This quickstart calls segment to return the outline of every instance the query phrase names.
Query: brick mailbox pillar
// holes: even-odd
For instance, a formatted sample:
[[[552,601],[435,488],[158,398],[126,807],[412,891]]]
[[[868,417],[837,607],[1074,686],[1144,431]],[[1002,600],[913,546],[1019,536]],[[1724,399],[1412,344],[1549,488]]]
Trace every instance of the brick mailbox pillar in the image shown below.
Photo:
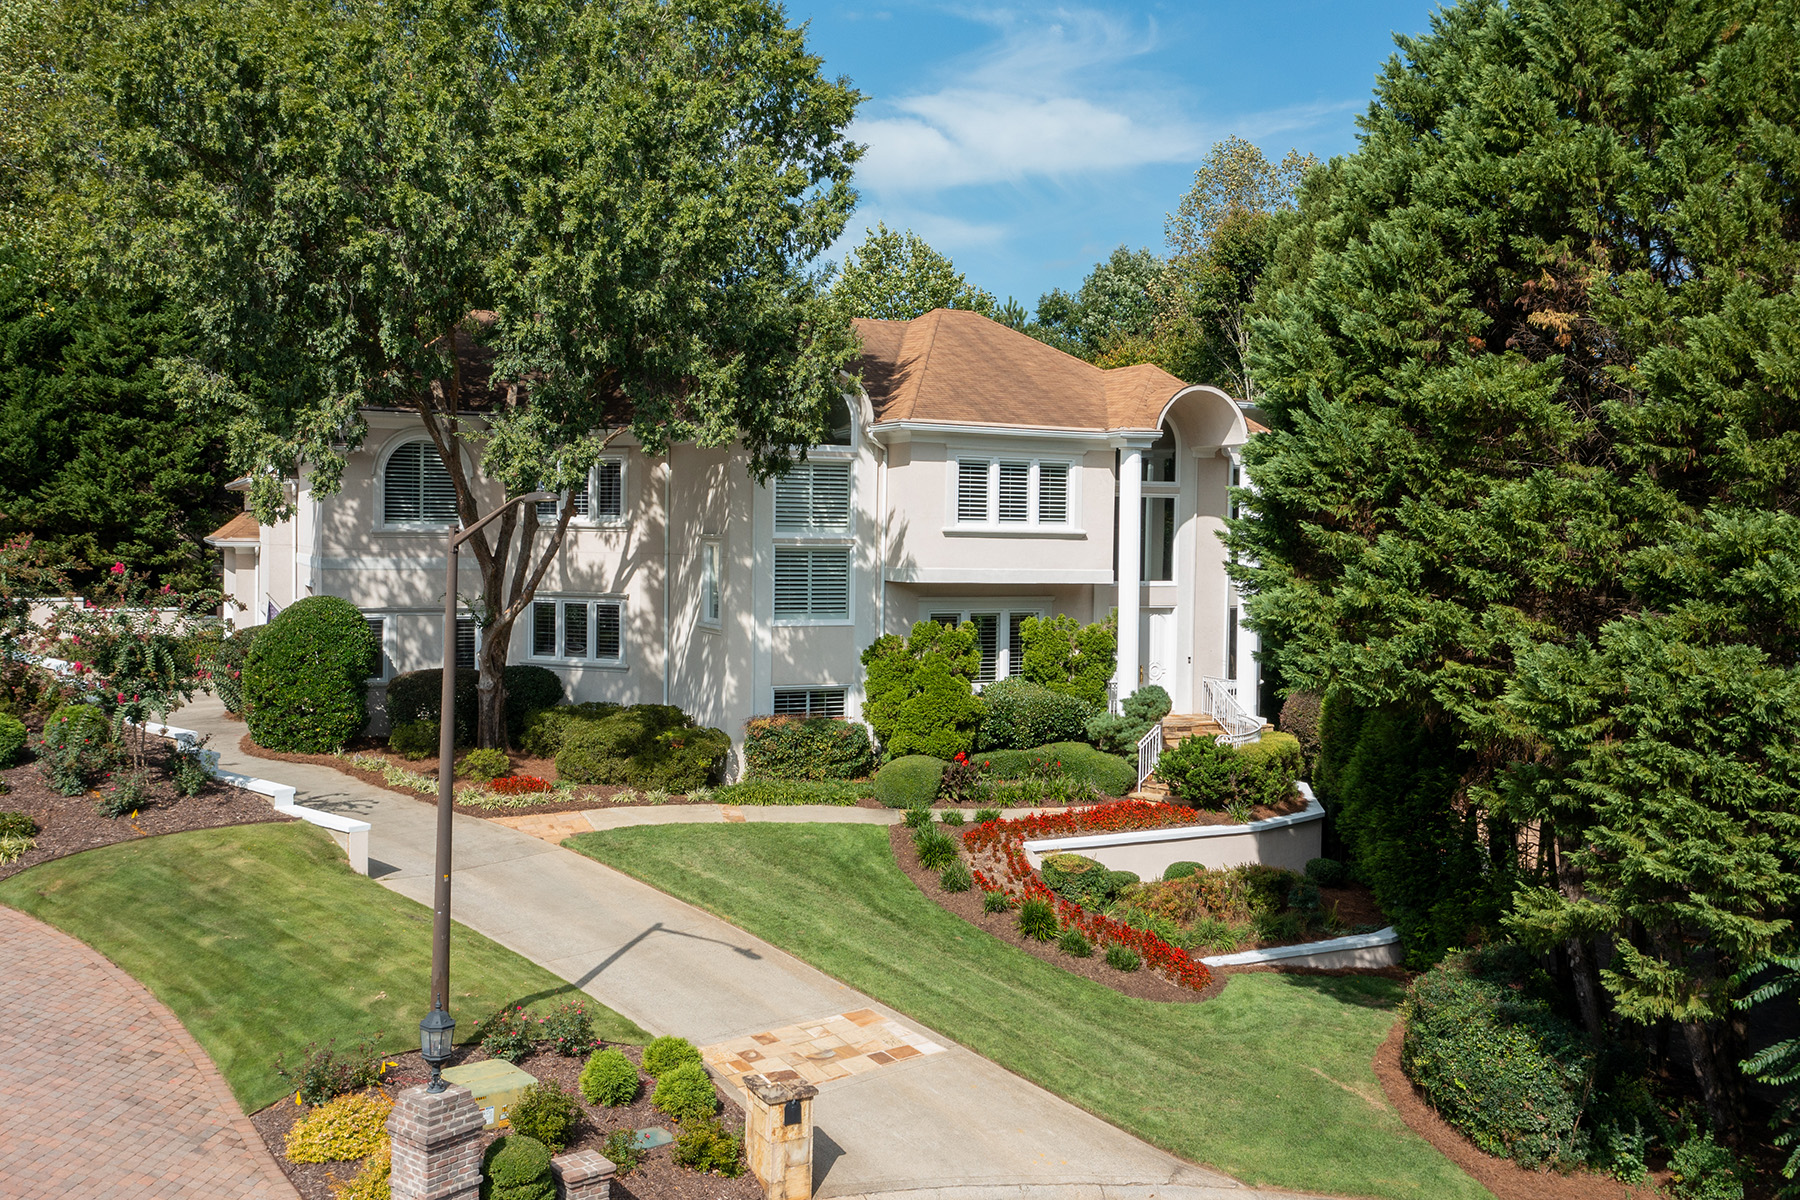
[[[582,1150],[561,1155],[551,1159],[551,1170],[556,1182],[558,1200],[610,1200],[611,1186],[615,1173],[615,1164],[594,1150]]]
[[[811,1200],[813,1193],[812,1153],[813,1129],[811,1106],[818,1088],[804,1082],[774,1083],[758,1073],[743,1076],[746,1106],[745,1150],[751,1172],[763,1186],[765,1200]]]
[[[475,1200],[480,1187],[485,1115],[466,1086],[448,1085],[443,1092],[432,1094],[422,1085],[400,1092],[386,1125],[392,1140],[392,1170],[390,1184],[392,1200]]]

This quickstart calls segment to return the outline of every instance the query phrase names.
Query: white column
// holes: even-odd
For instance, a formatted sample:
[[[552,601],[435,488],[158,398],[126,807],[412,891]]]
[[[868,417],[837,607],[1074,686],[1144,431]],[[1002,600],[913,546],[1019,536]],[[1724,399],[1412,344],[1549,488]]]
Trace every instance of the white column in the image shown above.
[[[1122,701],[1136,690],[1138,683],[1138,663],[1140,652],[1141,557],[1142,551],[1142,446],[1128,445],[1122,448],[1120,460],[1117,568],[1118,592],[1118,644],[1116,676],[1118,698]]]

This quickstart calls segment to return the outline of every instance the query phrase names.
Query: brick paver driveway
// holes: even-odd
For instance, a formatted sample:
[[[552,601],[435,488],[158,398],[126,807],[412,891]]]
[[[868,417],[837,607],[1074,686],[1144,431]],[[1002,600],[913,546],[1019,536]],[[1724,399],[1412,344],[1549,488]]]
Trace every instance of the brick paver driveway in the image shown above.
[[[0,1112],[5,1114],[4,1154],[0,1156],[0,1195],[21,1200],[147,1200],[154,1197],[296,1200],[294,1191],[235,1102],[219,1073],[174,1016],[143,987],[86,945],[15,910],[0,906]]]

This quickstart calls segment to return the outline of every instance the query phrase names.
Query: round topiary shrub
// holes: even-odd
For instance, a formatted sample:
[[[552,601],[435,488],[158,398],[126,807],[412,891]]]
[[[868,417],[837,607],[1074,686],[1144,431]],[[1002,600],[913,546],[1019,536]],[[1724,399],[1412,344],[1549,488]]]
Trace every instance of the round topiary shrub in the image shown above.
[[[506,775],[511,769],[508,757],[504,751],[497,749],[477,749],[469,752],[457,765],[457,773],[468,779],[487,780]]]
[[[22,755],[27,737],[27,730],[24,724],[12,715],[0,713],[0,768],[9,767],[16,764]]]
[[[295,602],[269,623],[252,644],[243,675],[247,722],[254,742],[268,749],[306,753],[333,753],[361,731],[366,723],[366,680],[378,671],[378,645],[363,615],[346,600],[330,596],[313,596]]]
[[[585,1064],[577,1081],[587,1103],[612,1107],[631,1103],[638,1095],[640,1083],[638,1070],[622,1052],[616,1049],[594,1051]]]
[[[927,755],[907,755],[891,762],[879,770],[874,779],[875,798],[886,806],[893,808],[909,808],[931,805],[937,797],[946,764],[944,760]]]
[[[529,1136],[514,1134],[498,1138],[483,1155],[482,1179],[479,1195],[481,1200],[554,1200],[556,1189],[550,1166],[551,1152],[543,1143]]]
[[[664,1073],[684,1065],[702,1063],[701,1055],[691,1042],[684,1038],[665,1035],[654,1040],[645,1049],[642,1058],[644,1072],[654,1078],[660,1078]]]
[[[1162,876],[1165,881],[1173,881],[1189,877],[1206,870],[1201,864],[1185,860],[1171,863]]]
[[[434,719],[403,722],[392,726],[387,741],[387,746],[390,751],[411,760],[417,761],[436,756],[439,751],[440,727],[438,721]]]
[[[679,1122],[704,1119],[712,1116],[718,1111],[719,1103],[711,1077],[699,1062],[689,1062],[669,1069],[659,1076],[657,1086],[652,1096],[652,1103],[656,1108]]]

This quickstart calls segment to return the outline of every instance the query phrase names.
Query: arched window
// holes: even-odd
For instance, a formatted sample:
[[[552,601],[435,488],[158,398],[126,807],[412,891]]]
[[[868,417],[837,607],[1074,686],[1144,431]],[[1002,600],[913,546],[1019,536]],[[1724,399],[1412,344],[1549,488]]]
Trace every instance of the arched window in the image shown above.
[[[830,414],[827,433],[820,445],[849,447],[853,444],[853,422],[850,408],[845,398],[841,394],[834,399]]]
[[[447,525],[456,523],[458,516],[455,489],[450,476],[434,444],[424,439],[401,444],[386,461],[383,482],[383,519],[386,524],[422,524]]]

